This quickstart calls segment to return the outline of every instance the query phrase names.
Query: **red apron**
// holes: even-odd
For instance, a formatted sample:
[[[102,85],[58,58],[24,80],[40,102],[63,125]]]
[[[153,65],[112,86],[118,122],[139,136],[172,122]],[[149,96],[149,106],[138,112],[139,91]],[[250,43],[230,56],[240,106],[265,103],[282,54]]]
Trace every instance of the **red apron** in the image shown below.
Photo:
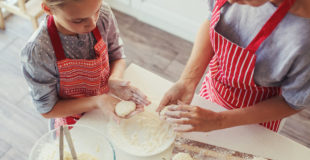
[[[85,59],[70,59],[66,58],[56,26],[54,21],[53,16],[49,16],[47,25],[49,34],[57,60],[57,64],[59,75],[59,92],[58,96],[62,99],[71,99],[83,97],[94,96],[103,94],[109,92],[108,84],[108,80],[110,72],[108,52],[107,51],[107,47],[103,40],[97,26],[92,32],[97,42],[94,48],[96,55],[96,59],[87,60]],[[54,126],[56,128],[62,125],[69,124],[75,124],[82,114],[78,115],[75,115],[64,118],[56,118]]]
[[[246,49],[230,41],[217,32],[215,30],[216,25],[219,21],[220,17],[221,7],[225,4],[227,0],[217,0],[213,10],[210,25],[210,37],[212,46],[215,53],[209,64],[209,70],[202,85],[199,95],[228,109],[234,109],[248,107],[277,95],[280,95],[280,88],[274,87],[264,87],[256,85],[253,78],[256,59],[255,53],[261,44],[272,32],[285,16],[295,0],[284,0],[273,15],[269,19],[257,35],[248,46]],[[278,131],[281,120],[274,121],[260,123],[265,127],[276,132]]]

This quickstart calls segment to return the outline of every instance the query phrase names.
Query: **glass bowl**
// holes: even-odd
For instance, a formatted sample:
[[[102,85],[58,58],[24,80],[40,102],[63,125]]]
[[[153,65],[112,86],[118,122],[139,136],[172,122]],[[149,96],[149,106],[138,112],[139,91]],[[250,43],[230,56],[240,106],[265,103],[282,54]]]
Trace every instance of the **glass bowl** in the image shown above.
[[[78,125],[69,126],[71,135],[77,155],[78,155],[79,160],[116,160],[115,151],[113,146],[110,142],[105,135],[96,130],[86,126]],[[29,160],[59,160],[59,136],[60,128],[55,128],[57,129],[52,130],[45,134],[36,142],[31,151],[29,158]],[[70,150],[66,139],[64,135],[64,149],[65,155],[70,155]],[[70,158],[64,160],[72,160],[71,155]]]

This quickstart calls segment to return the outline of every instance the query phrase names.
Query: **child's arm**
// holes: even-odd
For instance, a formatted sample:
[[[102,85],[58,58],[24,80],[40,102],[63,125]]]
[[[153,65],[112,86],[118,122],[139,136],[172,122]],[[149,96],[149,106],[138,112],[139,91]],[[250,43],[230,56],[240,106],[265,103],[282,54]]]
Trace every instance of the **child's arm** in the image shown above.
[[[183,72],[180,78],[171,89],[167,91],[158,108],[157,111],[159,111],[169,104],[176,104],[178,99],[188,104],[191,102],[196,87],[204,73],[211,59],[214,54],[211,44],[209,34],[209,28],[210,24],[208,19],[202,25],[200,29],[197,34],[197,35],[192,51],[191,55]]]
[[[137,88],[131,85],[129,81],[123,81],[123,75],[126,65],[124,58],[125,58],[123,46],[123,42],[120,35],[116,19],[111,9],[108,5],[103,5],[102,15],[100,17],[104,23],[102,24],[107,26],[107,33],[104,35],[107,35],[107,41],[109,48],[108,47],[109,52],[110,66],[111,73],[109,79],[109,84],[110,92],[116,96],[122,99],[122,100],[133,101],[140,107],[150,104],[150,101],[148,100],[146,95]]]
[[[103,95],[74,99],[62,100],[58,100],[53,108],[50,112],[42,114],[45,118],[50,118],[65,117],[74,115],[90,111],[97,108],[104,110],[102,111],[107,111],[111,113],[113,116],[114,112],[114,108],[115,106],[120,100],[108,94],[103,94]]]
[[[109,80],[112,79],[121,79],[123,78],[123,74],[126,67],[126,64],[125,59],[120,59],[116,60],[112,62],[111,61],[110,68],[110,72],[111,70]]]

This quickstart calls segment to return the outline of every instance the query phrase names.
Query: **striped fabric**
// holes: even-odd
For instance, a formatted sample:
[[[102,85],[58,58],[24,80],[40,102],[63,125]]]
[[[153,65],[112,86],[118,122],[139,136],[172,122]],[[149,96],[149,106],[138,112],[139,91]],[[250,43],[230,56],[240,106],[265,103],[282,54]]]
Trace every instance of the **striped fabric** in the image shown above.
[[[63,98],[77,98],[82,97],[99,95],[108,92],[108,86],[107,84],[109,76],[109,63],[107,49],[106,45],[104,43],[103,47],[103,51],[100,53],[99,58],[91,60],[79,59],[75,60],[71,59],[67,59],[57,62],[59,72],[60,84],[60,91],[59,95]]]
[[[108,84],[108,80],[110,72],[109,61],[107,46],[103,40],[97,26],[92,32],[97,41],[96,45],[94,47],[96,54],[96,59],[89,60],[83,59],[70,59],[66,58],[55,23],[53,19],[53,16],[49,16],[48,23],[48,30],[49,34],[57,60],[57,64],[59,73],[60,89],[59,94],[60,98],[65,99],[79,98],[84,97],[100,95],[109,91]],[[78,119],[83,115],[81,114],[79,115],[71,116],[63,118],[55,118],[55,128],[65,124],[75,124]]]
[[[286,14],[295,0],[285,0],[273,15],[266,23],[258,34],[249,45],[247,48],[243,48],[230,41],[214,30],[220,18],[221,8],[226,2],[228,0],[217,0],[212,16],[210,24],[210,35],[211,43],[215,53],[209,64],[209,70],[202,85],[199,95],[228,109],[234,109],[248,107],[265,100],[274,96],[280,95],[280,88],[274,87],[264,87],[256,85],[253,78],[256,59],[255,53],[261,44],[272,32]],[[277,133],[281,120],[277,120],[260,124]]]

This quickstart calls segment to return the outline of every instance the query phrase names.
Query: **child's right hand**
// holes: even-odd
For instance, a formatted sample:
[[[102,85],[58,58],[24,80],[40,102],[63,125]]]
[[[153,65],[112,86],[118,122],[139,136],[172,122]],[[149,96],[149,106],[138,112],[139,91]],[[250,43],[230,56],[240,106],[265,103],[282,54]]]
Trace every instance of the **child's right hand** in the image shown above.
[[[112,96],[108,94],[102,94],[104,95],[95,96],[95,100],[97,108],[101,109],[101,110],[109,115],[117,122],[121,121],[120,120],[120,117],[117,116],[115,112],[115,108],[116,104],[120,102],[121,100]]]

